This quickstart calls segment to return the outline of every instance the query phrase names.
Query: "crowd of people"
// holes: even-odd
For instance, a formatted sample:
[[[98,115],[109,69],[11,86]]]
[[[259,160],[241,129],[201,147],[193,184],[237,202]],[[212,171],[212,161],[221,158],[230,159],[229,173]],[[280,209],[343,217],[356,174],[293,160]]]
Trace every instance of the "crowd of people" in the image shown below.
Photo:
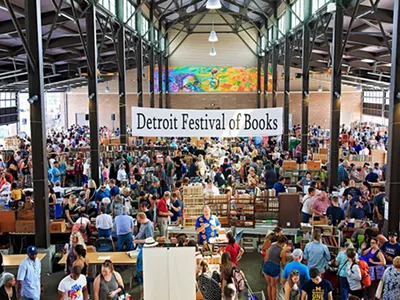
[[[293,152],[281,152],[279,138],[212,139],[199,143],[186,139],[161,139],[155,142],[149,141],[145,149],[138,155],[130,151],[117,151],[112,158],[102,157],[99,184],[91,178],[91,158],[73,149],[90,146],[89,127],[72,126],[65,132],[50,131],[47,140],[49,187],[49,219],[64,218],[71,231],[70,241],[63,250],[68,257],[65,270],[68,275],[60,283],[58,290],[60,299],[87,299],[92,293],[95,299],[116,299],[124,290],[123,280],[110,261],[105,261],[98,276],[93,274],[86,254],[88,245],[122,251],[139,250],[136,271],[139,284],[143,285],[143,248],[157,246],[169,240],[168,229],[170,225],[182,226],[185,210],[183,187],[194,184],[203,185],[205,197],[226,194],[230,201],[237,185],[244,186],[248,193],[255,193],[260,189],[274,189],[277,196],[293,185],[291,178],[283,177],[282,166],[284,161],[298,157],[299,144]],[[340,246],[344,249],[334,256],[323,242],[319,230],[314,231],[312,241],[288,254],[288,240],[279,228],[267,235],[264,245],[263,275],[266,281],[268,299],[277,299],[278,287],[283,286],[285,299],[332,299],[334,287],[324,275],[329,268],[337,268],[341,299],[371,299],[367,294],[372,290],[364,278],[365,268],[380,272],[380,279],[383,283],[382,300],[400,296],[400,262],[400,246],[397,241],[397,231],[392,231],[386,238],[381,233],[383,222],[385,193],[383,187],[377,195],[373,193],[371,185],[385,179],[385,166],[366,165],[360,170],[343,159],[339,167],[340,187],[327,187],[328,175],[325,165],[318,176],[308,173],[293,186],[305,196],[301,198],[302,223],[310,223],[315,218],[327,218],[330,224],[341,230],[351,220],[363,220],[361,227],[355,231],[349,243]],[[206,261],[202,261],[197,271],[198,288],[206,300],[221,299],[235,299],[244,288],[239,279],[245,277],[238,263],[244,252],[229,231],[220,271],[211,270]],[[21,142],[20,149],[4,163],[0,161],[1,176],[0,187],[1,201],[12,209],[33,209],[35,204],[31,192],[23,189],[30,186],[32,172],[31,151],[29,142]],[[26,263],[21,265],[16,280],[9,272],[2,275],[3,284],[0,293],[7,293],[11,300],[21,295],[29,299],[39,299],[42,291],[37,275],[40,271],[40,262],[36,258],[37,250],[34,246],[29,248]],[[367,128],[347,131],[343,128],[341,139],[343,148],[355,153],[364,154],[363,149],[376,149],[382,143],[386,146],[387,136],[373,133]],[[208,249],[210,240],[222,230],[220,223],[209,207],[205,206],[195,225],[200,238],[196,241],[183,238],[175,241],[181,246],[193,246]],[[321,138],[328,134],[314,124],[309,129],[311,144],[319,148]],[[121,134],[102,127],[99,136],[105,138]],[[68,188],[69,184],[80,188],[78,193]],[[295,127],[292,132],[298,133],[301,128]]]

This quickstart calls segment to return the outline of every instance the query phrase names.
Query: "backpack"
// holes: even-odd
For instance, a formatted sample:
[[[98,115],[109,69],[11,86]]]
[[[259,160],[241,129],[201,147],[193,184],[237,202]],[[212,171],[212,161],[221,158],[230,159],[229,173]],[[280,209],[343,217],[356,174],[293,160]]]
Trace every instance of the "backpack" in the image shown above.
[[[236,267],[235,266],[232,270],[231,276],[232,280],[232,283],[235,285],[236,289],[239,293],[245,289],[245,280],[240,270]]]
[[[362,287],[365,288],[371,286],[371,277],[369,273],[369,267],[367,263],[365,261],[361,260],[358,263],[359,269],[360,267],[361,277],[362,278],[361,281]]]

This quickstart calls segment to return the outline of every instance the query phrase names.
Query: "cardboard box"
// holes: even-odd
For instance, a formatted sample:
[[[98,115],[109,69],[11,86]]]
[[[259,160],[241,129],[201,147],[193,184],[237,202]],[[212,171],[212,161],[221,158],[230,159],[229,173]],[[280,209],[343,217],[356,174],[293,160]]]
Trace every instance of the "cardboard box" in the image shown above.
[[[13,232],[15,228],[15,220],[16,220],[14,211],[4,211],[0,212],[0,224],[1,230],[0,232]]]
[[[294,170],[298,169],[297,166],[297,162],[295,161],[286,161],[288,160],[284,161],[283,162],[282,168],[285,169]]]
[[[66,230],[66,223],[64,219],[57,219],[50,223],[50,233],[56,233],[65,232]]]
[[[321,168],[321,162],[319,161],[308,161],[307,164],[307,170],[320,170]]]
[[[26,233],[34,233],[35,231],[35,221],[31,220],[16,220],[15,223],[15,232]]]
[[[319,148],[319,154],[328,154],[328,148]]]
[[[17,212],[17,216],[18,220],[34,220],[34,211],[32,210],[21,210]]]

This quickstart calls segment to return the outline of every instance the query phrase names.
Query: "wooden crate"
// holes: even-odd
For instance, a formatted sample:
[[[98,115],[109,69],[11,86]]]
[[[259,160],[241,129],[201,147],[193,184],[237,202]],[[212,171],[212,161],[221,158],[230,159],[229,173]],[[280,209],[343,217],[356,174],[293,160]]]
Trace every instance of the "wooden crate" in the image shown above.
[[[204,194],[203,186],[201,185],[197,185],[193,186],[187,186],[183,188],[183,195],[185,201],[186,199],[187,198],[203,198],[203,192]]]
[[[292,170],[297,169],[297,162],[295,161],[286,161],[288,160],[284,161],[283,162],[282,168],[285,169],[287,169]]]
[[[319,154],[328,154],[328,148],[319,148]]]
[[[326,163],[328,159],[328,155],[326,154],[322,154],[314,153],[313,156],[313,160],[317,161],[321,161],[322,163]]]
[[[203,208],[204,204],[204,199],[202,198],[187,198],[189,199],[184,199],[184,205],[187,206],[202,206]]]
[[[199,216],[203,214],[203,207],[201,206],[185,206],[185,215],[190,216]]]
[[[57,219],[50,223],[50,233],[56,233],[65,232],[66,228],[66,223],[64,219]]]
[[[35,215],[33,210],[21,210],[17,212],[17,216],[18,220],[34,220],[34,217]]]
[[[15,228],[15,222],[16,220],[14,211],[3,211],[1,212],[0,213],[0,220],[1,232],[5,233],[6,232],[13,232]]]
[[[307,164],[307,170],[320,170],[321,168],[321,161],[308,161]]]
[[[31,220],[16,220],[15,223],[15,232],[24,233],[34,233],[35,231],[35,221]]]
[[[196,224],[197,218],[198,217],[185,217],[183,221],[184,221],[184,227],[187,228],[194,228]]]

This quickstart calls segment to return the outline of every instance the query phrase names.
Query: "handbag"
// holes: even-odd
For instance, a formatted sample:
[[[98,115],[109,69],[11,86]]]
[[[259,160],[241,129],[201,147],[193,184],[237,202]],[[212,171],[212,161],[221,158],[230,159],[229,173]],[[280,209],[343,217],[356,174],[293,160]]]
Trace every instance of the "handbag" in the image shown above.
[[[381,298],[383,294],[384,285],[385,281],[384,283],[384,278],[382,278],[379,283],[379,284],[375,293],[375,298],[380,299],[381,299]]]
[[[125,292],[125,290],[121,287],[122,290],[116,299],[117,300],[130,300],[132,299],[130,294]]]

